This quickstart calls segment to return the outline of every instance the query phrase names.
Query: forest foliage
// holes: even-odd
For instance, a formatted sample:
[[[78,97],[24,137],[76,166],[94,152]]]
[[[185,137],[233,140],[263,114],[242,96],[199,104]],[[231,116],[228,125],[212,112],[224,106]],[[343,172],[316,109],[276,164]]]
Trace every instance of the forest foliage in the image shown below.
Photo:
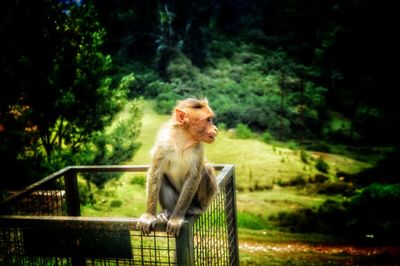
[[[93,1],[45,0],[37,2],[25,1],[6,1],[1,4],[0,32],[5,38],[1,45],[0,145],[2,169],[11,169],[10,180],[1,180],[6,186],[11,179],[17,184],[24,184],[69,164],[120,163],[133,155],[138,145],[135,140],[140,128],[140,99],[132,107],[133,118],[117,128],[106,131],[109,125],[128,98],[155,98],[159,112],[168,113],[177,99],[189,96],[207,97],[218,115],[217,122],[221,128],[237,128],[258,133],[266,140],[296,140],[305,145],[314,145],[316,140],[354,145],[395,145],[398,141],[399,130],[396,126],[399,116],[394,95],[396,69],[394,65],[399,46],[394,34],[396,28],[394,3],[368,1],[334,1],[262,0],[240,1],[215,0],[203,1],[117,1],[101,0]],[[117,140],[123,131],[131,133],[125,142]]]
[[[130,62],[136,76],[132,86],[134,94],[157,98],[159,112],[168,112],[176,100],[188,96],[207,96],[218,113],[218,122],[229,127],[242,123],[259,132],[267,132],[276,138],[283,140],[291,138],[320,139],[354,145],[390,145],[397,141],[398,130],[394,125],[398,118],[394,93],[395,80],[394,55],[398,54],[397,41],[393,36],[396,27],[394,10],[391,3],[377,3],[373,1],[278,1],[265,0],[241,1],[147,1],[143,3],[133,3],[114,1],[96,1],[95,5],[100,13],[100,19],[107,30],[110,41],[106,48],[124,64]]]

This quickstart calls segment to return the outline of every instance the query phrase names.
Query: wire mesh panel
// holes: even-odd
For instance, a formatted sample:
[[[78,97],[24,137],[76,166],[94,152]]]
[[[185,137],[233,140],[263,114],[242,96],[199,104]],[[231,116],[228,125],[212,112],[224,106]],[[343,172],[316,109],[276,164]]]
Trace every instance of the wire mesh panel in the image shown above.
[[[25,252],[24,241],[23,233],[21,228],[8,227],[2,227],[0,233],[0,265],[11,265],[31,266],[42,265],[72,265],[72,262],[70,258],[44,257],[42,256],[27,256]]]
[[[217,177],[220,191],[206,213],[197,217],[190,217],[185,223],[178,238],[168,236],[165,232],[165,224],[158,224],[153,232],[149,235],[144,235],[136,230],[137,218],[87,217],[80,217],[79,194],[77,187],[77,172],[105,172],[120,171],[143,172],[149,168],[142,166],[111,166],[93,167],[70,167],[62,170],[14,194],[1,203],[0,228],[0,265],[238,265],[235,194],[233,166],[219,166],[220,173]]]
[[[229,265],[228,250],[228,238],[226,224],[226,217],[224,212],[225,200],[225,194],[223,192],[219,194],[206,213],[200,216],[194,224],[194,241],[195,265]]]
[[[165,231],[165,227],[158,226],[157,230],[149,235],[142,235],[136,228],[137,219],[119,218],[121,219],[98,218],[62,217],[4,216],[0,218],[1,229],[0,236],[0,265],[177,265],[177,258],[176,239],[159,230]]]
[[[218,184],[219,182],[220,191],[212,203],[207,211],[196,220],[193,227],[195,260],[195,265],[238,265],[237,229],[236,220],[235,190],[233,169],[225,169],[219,176]]]
[[[8,209],[2,211],[11,214],[22,215],[43,216],[60,216],[67,215],[67,207],[65,193],[65,187],[63,179],[60,178],[39,186],[33,191],[14,201]]]

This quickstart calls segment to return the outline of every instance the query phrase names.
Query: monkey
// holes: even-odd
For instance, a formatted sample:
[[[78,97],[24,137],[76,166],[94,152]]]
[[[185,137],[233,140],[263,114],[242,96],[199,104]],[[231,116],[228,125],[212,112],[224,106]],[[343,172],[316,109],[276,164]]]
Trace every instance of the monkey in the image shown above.
[[[214,113],[208,103],[207,99],[188,98],[177,102],[172,111],[171,119],[160,129],[154,146],[151,152],[152,156],[150,167],[147,172],[146,197],[146,211],[139,219],[137,227],[143,234],[149,234],[154,227],[156,223],[166,223],[166,231],[168,235],[178,236],[185,217],[189,215],[199,215],[205,212],[218,191],[217,181],[213,167],[206,162],[203,143],[213,143],[218,133],[218,129],[213,123]],[[160,213],[156,216],[157,202],[158,200],[162,209]]]

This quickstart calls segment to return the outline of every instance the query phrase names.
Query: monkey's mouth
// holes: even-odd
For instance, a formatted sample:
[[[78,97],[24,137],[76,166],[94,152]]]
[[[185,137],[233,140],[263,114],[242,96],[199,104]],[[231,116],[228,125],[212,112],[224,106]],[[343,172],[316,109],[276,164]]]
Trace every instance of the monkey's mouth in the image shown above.
[[[209,135],[207,137],[209,138],[205,141],[209,143],[210,143],[214,141],[216,137],[217,136],[213,136]]]

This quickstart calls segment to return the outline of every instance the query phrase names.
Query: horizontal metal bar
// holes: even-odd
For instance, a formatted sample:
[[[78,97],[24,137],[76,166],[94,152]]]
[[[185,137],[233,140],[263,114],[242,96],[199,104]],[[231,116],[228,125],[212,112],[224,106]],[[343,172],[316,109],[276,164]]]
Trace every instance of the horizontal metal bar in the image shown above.
[[[70,166],[69,169],[78,172],[143,172],[147,171],[150,167],[150,165],[95,165],[89,166],[91,165],[86,165],[84,166]],[[212,164],[215,170],[221,170],[225,167],[231,165],[221,164]]]
[[[89,166],[71,166],[70,168],[71,170],[79,173],[84,172],[145,172],[149,169],[150,165],[91,165],[93,166],[87,165]]]
[[[29,193],[35,190],[37,187],[60,177],[71,171],[80,172],[78,173],[87,172],[144,172],[148,170],[150,166],[148,165],[94,165],[92,166],[69,166],[62,169],[36,182],[21,190],[14,193],[7,198],[0,202],[0,209],[5,209],[7,205]],[[217,180],[223,180],[225,172],[230,171],[231,166],[233,170],[233,165],[220,164],[211,165],[217,170],[222,170],[223,173],[221,173],[217,176]]]
[[[53,229],[88,230],[102,230],[113,231],[124,230],[137,231],[136,226],[139,219],[137,218],[128,218],[106,217],[84,217],[62,216],[33,216],[11,215],[0,215],[0,224],[3,228],[7,227],[14,228],[31,228],[40,229],[40,228]],[[161,232],[165,232],[166,228],[166,224],[157,224],[154,231]]]

